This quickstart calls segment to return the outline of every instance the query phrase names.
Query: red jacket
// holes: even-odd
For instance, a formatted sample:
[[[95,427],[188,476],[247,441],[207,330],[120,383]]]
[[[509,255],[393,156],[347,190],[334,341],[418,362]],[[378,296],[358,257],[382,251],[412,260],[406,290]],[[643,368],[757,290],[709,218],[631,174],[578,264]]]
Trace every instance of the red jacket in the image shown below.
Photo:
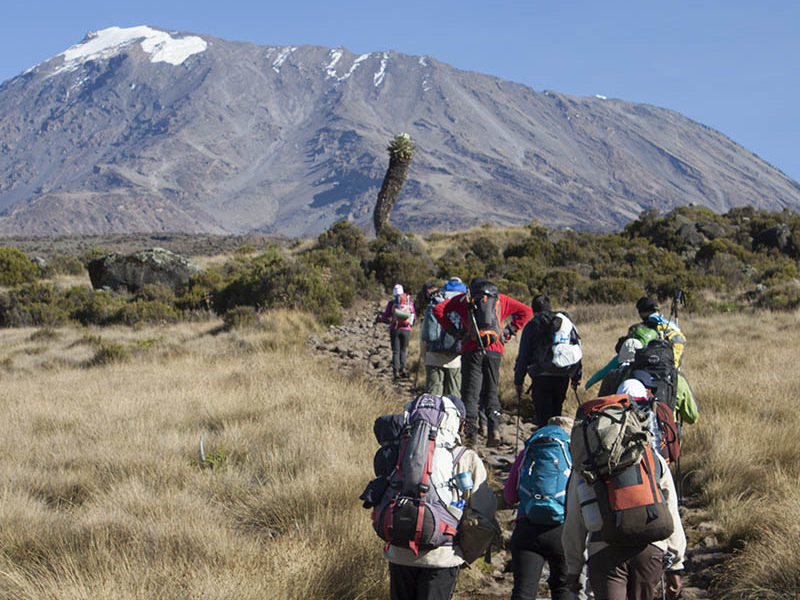
[[[470,317],[466,300],[466,294],[460,294],[444,302],[441,302],[433,307],[433,314],[444,329],[451,329],[457,325],[450,317],[450,313],[456,313],[460,321],[461,332],[470,330],[469,323]],[[512,335],[519,331],[532,316],[532,308],[502,293],[498,295],[498,300],[501,329],[505,318],[512,318],[507,327]],[[462,338],[462,353],[480,349],[477,339],[473,336]],[[489,345],[486,350],[500,354],[504,354],[504,344],[501,340]]]

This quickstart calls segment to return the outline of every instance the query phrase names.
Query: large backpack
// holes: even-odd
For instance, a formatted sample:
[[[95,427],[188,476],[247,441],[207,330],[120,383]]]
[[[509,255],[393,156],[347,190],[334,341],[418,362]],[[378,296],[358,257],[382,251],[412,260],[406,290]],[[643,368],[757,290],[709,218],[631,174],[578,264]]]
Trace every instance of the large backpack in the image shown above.
[[[443,329],[433,314],[433,307],[442,302],[458,294],[458,292],[449,292],[441,290],[432,295],[426,308],[421,328],[421,340],[426,343],[427,351],[432,352],[449,353],[453,354],[457,353],[458,339]],[[451,321],[459,316],[454,312],[450,317]]]
[[[659,483],[663,473],[663,465],[654,454],[653,449],[647,446],[638,461],[613,475],[599,478],[591,483],[579,479],[577,488],[579,501],[586,528],[591,532],[590,541],[600,541],[619,546],[640,546],[666,539],[673,533],[674,523],[665,497]]]
[[[389,544],[411,549],[416,554],[420,551],[453,544],[461,515],[456,516],[447,507],[459,500],[458,491],[453,481],[454,468],[465,448],[456,446],[460,416],[455,404],[449,397],[422,394],[405,407],[403,431],[396,465],[387,490],[373,512],[373,526],[380,537]]]
[[[578,410],[572,432],[570,447],[575,469],[581,473],[590,484],[603,477],[613,476],[639,461],[644,451],[650,444],[652,435],[649,430],[649,416],[637,410],[625,393],[596,398],[582,403]]]
[[[531,522],[539,524],[555,524],[564,522],[566,487],[572,468],[572,460],[569,450],[570,437],[564,429],[556,425],[547,425],[535,431],[525,443],[524,454],[520,467],[518,485],[519,513],[526,516]]]
[[[669,341],[664,339],[654,339],[645,347],[636,351],[633,363],[632,370],[643,370],[651,375],[655,387],[653,391],[655,399],[666,404],[674,412],[677,400],[677,370],[674,360],[673,344]]]
[[[410,295],[405,292],[394,297],[394,303],[393,314],[397,327],[407,327],[413,325],[414,313],[412,302]]]
[[[474,337],[481,347],[485,348],[498,341],[502,341],[501,319],[499,303],[499,291],[496,285],[486,280],[481,280],[475,285],[471,285],[469,289],[469,304],[468,309],[470,322],[466,324],[470,337]]]

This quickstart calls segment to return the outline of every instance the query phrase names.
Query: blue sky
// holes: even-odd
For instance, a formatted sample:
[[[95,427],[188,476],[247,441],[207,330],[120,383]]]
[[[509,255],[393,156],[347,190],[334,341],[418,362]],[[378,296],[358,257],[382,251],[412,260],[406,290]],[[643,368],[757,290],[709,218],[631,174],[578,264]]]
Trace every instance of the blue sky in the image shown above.
[[[139,0],[135,2],[30,0],[6,2],[0,24],[0,82],[10,78],[79,42],[86,32],[114,26],[147,25],[267,45],[300,45],[343,46],[358,54],[390,49],[409,54],[430,56],[462,69],[477,71],[523,83],[538,91],[548,89],[581,96],[598,94],[670,108],[718,130],[800,182],[800,153],[794,149],[800,137],[800,33],[800,2],[785,0],[553,0],[544,3],[537,0],[406,0],[402,2],[290,0],[275,1]]]

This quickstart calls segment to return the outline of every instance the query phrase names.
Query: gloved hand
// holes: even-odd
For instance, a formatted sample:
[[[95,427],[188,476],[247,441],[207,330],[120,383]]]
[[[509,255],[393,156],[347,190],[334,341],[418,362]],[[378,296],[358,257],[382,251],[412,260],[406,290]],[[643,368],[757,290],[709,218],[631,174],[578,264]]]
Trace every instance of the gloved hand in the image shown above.
[[[503,337],[505,341],[509,341],[516,333],[517,329],[509,323],[503,330]]]
[[[571,380],[571,386],[576,393],[580,383],[580,379],[578,378]]]

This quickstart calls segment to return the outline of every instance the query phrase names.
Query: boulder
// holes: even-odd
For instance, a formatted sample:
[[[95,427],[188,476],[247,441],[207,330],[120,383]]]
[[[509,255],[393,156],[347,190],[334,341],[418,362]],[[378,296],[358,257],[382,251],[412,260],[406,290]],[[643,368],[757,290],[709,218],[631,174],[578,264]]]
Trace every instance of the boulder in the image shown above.
[[[199,267],[184,257],[161,248],[153,248],[129,254],[112,253],[90,261],[87,266],[93,289],[109,288],[115,291],[126,291],[137,294],[147,284],[161,285],[176,291],[195,274],[201,271]]]
[[[753,243],[755,247],[763,247],[776,249],[785,254],[789,254],[791,237],[791,230],[787,224],[779,224],[766,229],[754,236]]]

